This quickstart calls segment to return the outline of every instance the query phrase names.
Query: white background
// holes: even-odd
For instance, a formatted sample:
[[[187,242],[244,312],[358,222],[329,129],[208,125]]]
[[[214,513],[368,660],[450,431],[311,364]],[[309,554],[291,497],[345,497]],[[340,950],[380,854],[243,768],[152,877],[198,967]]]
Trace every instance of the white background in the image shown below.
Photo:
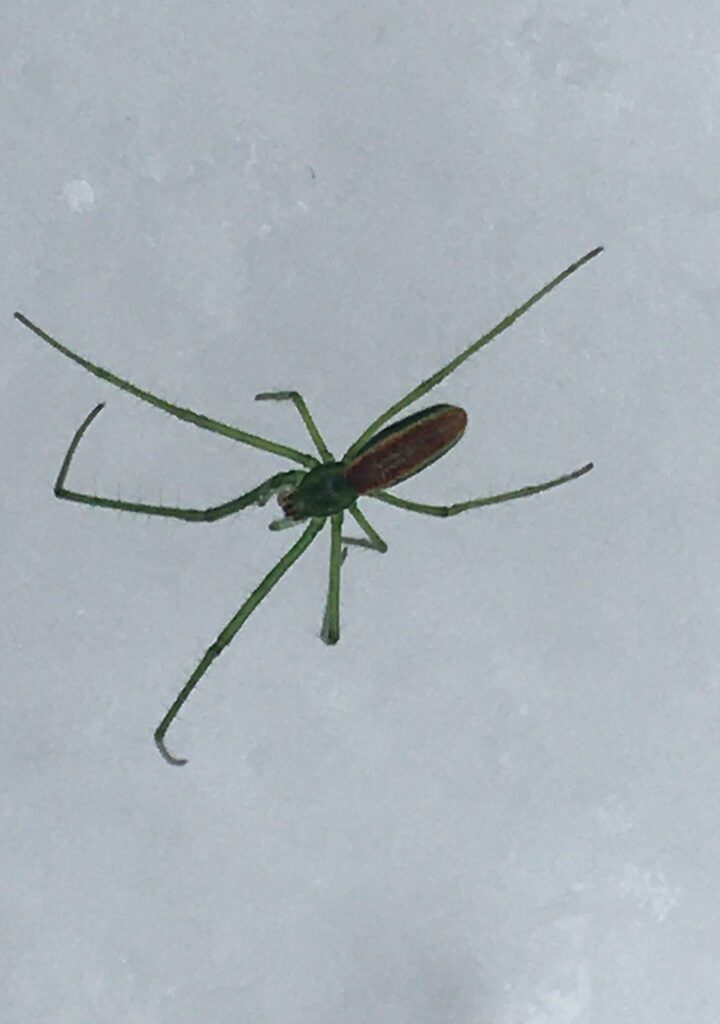
[[[11,3],[2,12],[1,183],[2,648],[0,941],[4,1021],[10,1024],[716,1024],[720,1013],[717,462],[720,9],[704,1],[417,2],[205,4]],[[168,744],[191,760],[182,770],[164,764],[152,743],[152,730],[210,641],[294,537],[265,529],[276,509],[253,510],[211,526],[169,522],[57,502],[51,488],[73,430],[97,401],[108,402],[77,454],[69,485],[111,497],[199,506],[228,500],[289,464],[178,422],[91,377],[11,320],[17,308],[90,358],[179,403],[303,449],[310,445],[292,407],[254,404],[256,391],[293,387],[303,392],[337,454],[383,409],[596,243],[607,250],[429,396],[465,406],[471,423],[460,447],[398,492],[425,501],[457,500],[539,481],[595,459],[593,474],[548,494],[443,522],[366,501],[364,509],[391,547],[387,555],[351,550],[343,575],[342,642],[330,650],[317,639],[328,567],[324,533],[202,681],[170,733]]]

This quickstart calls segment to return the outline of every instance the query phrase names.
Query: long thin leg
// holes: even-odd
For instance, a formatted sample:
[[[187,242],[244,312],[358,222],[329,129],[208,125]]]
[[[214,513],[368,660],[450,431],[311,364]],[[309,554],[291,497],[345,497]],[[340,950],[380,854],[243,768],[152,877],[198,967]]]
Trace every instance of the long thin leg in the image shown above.
[[[195,687],[212,663],[232,640],[248,618],[275,585],[308,547],[323,527],[325,519],[313,519],[299,539],[280,559],[246,600],[218,636],[216,640],[208,649],[196,668],[183,687],[156,730],[154,736],[156,744],[162,756],[172,765],[182,765],[187,763],[186,759],[177,758],[170,754],[165,745],[164,738],[169,727]]]
[[[448,363],[409,392],[373,421],[370,425],[352,445],[344,455],[344,460],[350,460],[374,434],[400,411],[426,394],[455,370],[465,361],[496,337],[502,333],[533,306],[583,265],[603,251],[601,247],[597,247],[569,266],[485,334]]]
[[[365,533],[367,538],[358,538],[342,536],[342,544],[350,546],[357,546],[374,550],[384,554],[388,548],[387,544],[374,529],[357,506],[351,506],[348,510],[350,514]]]
[[[279,391],[275,392],[266,392],[255,395],[255,399],[259,401],[271,400],[276,401],[292,401],[299,413],[308,432],[322,459],[326,463],[334,461],[333,455],[329,450],[312,417],[305,401],[297,391]]]
[[[342,560],[341,540],[343,513],[339,512],[331,517],[331,543],[328,590],[325,610],[321,632],[321,638],[326,644],[334,645],[340,638],[339,610],[340,577]]]
[[[33,323],[21,313],[15,312],[15,318],[54,348],[99,378],[182,420],[192,423],[197,426],[240,442],[288,458],[293,461],[309,467],[316,465],[317,461],[314,457],[290,447],[244,431],[171,403],[96,365],[77,354]]]
[[[442,517],[452,516],[473,508],[505,502],[519,498],[530,496],[551,489],[581,476],[593,469],[593,463],[589,463],[584,466],[572,472],[546,482],[483,498],[442,506],[423,504],[400,498],[386,491],[377,491],[367,495],[397,507],[424,514]]]
[[[99,404],[89,414],[75,433],[62,463],[54,488],[55,495],[59,498],[93,506],[199,522],[212,522],[241,510],[251,505],[263,505],[284,486],[296,484],[303,474],[302,470],[293,470],[275,475],[242,496],[217,506],[213,506],[206,509],[186,509],[109,499],[70,490],[64,486],[69,469],[77,448],[85,432],[105,405]]]

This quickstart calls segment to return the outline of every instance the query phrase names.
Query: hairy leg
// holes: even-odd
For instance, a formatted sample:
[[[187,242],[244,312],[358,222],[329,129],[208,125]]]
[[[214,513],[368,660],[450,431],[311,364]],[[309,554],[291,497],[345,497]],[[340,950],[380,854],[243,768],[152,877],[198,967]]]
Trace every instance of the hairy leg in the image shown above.
[[[232,514],[252,505],[263,505],[283,487],[296,482],[303,475],[303,471],[290,471],[273,476],[242,496],[222,504],[204,509],[186,509],[109,499],[70,490],[65,487],[65,481],[77,448],[85,432],[105,405],[100,403],[89,414],[75,433],[62,463],[54,488],[55,495],[59,498],[87,505],[93,506],[199,522],[211,522]]]

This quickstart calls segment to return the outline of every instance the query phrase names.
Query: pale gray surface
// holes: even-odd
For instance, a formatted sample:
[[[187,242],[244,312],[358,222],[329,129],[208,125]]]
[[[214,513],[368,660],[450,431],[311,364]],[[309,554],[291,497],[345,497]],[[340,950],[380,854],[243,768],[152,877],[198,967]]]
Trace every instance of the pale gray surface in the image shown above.
[[[679,1024],[716,1024],[720,1013],[719,744],[717,506],[719,8],[705,2],[436,3],[149,5],[9,2],[2,30],[2,644],[2,999],[6,1024]],[[351,551],[343,581],[343,642],[329,650],[317,638],[325,587],[327,538],[320,539],[207,676],[169,738],[191,764],[172,770],[157,756],[150,733],[204,648],[290,540],[265,529],[273,510],[254,511],[211,527],[149,520],[56,502],[50,489],[72,431],[97,400],[108,401],[73,466],[72,485],[116,496],[197,504],[228,499],[286,464],[176,422],[91,378],[11,321],[18,308],[92,358],[179,402],[304,448],[308,444],[293,409],[253,403],[255,391],[293,386],[305,393],[332,445],[340,451],[379,411],[596,243],[608,250],[431,396],[466,406],[471,426],[460,448],[401,492],[428,501],[467,497],[536,481],[595,459],[592,475],[548,495],[443,523],[367,502],[366,510],[391,547],[387,556]]]

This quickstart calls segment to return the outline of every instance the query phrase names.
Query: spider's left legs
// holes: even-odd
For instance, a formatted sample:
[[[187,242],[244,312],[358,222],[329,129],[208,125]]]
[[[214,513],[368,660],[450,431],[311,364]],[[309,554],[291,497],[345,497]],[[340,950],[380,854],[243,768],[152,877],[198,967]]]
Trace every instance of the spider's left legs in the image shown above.
[[[256,400],[292,401],[299,413],[304,424],[322,459],[326,463],[334,461],[332,454],[327,447],[310,413],[305,401],[297,391],[278,391],[260,393],[255,396]]]
[[[158,749],[167,762],[174,765],[183,765],[187,760],[174,757],[169,753],[165,745],[164,738],[169,727],[197,684],[204,675],[212,663],[232,640],[254,610],[312,542],[324,525],[325,519],[313,519],[297,541],[280,559],[246,600],[220,633],[215,641],[208,649],[172,704],[153,735]]]

